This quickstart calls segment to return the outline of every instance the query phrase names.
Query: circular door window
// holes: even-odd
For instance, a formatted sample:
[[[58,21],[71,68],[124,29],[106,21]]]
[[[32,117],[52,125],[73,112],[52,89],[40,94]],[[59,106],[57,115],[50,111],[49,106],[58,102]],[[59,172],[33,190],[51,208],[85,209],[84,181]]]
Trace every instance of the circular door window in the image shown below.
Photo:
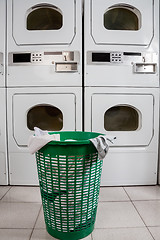
[[[140,125],[139,120],[139,114],[137,110],[132,107],[128,106],[124,106],[118,105],[120,106],[115,106],[107,110],[104,115],[104,127],[106,131],[134,131],[138,129]]]
[[[60,109],[50,105],[38,105],[29,110],[27,116],[27,126],[30,130],[34,130],[34,127],[38,127],[43,130],[54,131],[60,131],[63,127],[63,115]]]
[[[127,6],[120,5],[116,5],[114,6],[113,6],[106,11],[104,15],[104,27],[109,30],[129,30],[136,31],[140,29],[141,27],[141,14],[139,10],[127,5]]]
[[[62,13],[60,9],[54,6],[46,5],[42,5],[40,6],[36,6],[29,10],[29,13],[27,17],[27,30],[58,30],[62,27],[63,23],[63,17]]]

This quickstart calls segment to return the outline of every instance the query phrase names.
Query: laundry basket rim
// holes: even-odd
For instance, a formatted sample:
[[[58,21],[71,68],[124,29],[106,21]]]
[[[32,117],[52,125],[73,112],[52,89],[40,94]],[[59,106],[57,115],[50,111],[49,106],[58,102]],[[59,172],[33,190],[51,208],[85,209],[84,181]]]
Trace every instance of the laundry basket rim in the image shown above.
[[[92,144],[90,140],[88,140],[100,136],[98,135],[103,135],[105,134],[95,132],[81,131],[50,131],[48,132],[50,135],[55,134],[60,134],[60,141],[57,141],[53,140],[48,143],[50,145],[87,145]]]

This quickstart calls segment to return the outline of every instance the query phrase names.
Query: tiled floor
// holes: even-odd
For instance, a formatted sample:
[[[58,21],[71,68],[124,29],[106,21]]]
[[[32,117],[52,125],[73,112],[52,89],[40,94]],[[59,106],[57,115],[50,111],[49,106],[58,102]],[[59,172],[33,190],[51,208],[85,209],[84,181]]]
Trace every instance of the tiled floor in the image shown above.
[[[95,229],[92,234],[83,240],[160,240],[160,186],[147,186],[145,187],[101,187],[100,196],[96,222],[95,225]],[[38,187],[6,187],[0,186],[0,240],[52,240],[56,239],[52,237],[46,232],[45,227],[39,189]]]

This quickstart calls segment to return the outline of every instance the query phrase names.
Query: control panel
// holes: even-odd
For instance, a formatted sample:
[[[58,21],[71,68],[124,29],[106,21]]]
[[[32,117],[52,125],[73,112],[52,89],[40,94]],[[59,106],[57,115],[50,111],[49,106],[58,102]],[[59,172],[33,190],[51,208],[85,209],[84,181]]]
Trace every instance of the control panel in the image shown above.
[[[14,53],[9,53],[9,66],[17,66],[21,65],[26,66],[24,65],[30,66],[39,65],[43,66],[44,65],[50,65],[54,66],[55,71],[58,72],[77,72],[78,70],[78,65],[80,57],[80,56],[79,52],[75,51],[75,52],[64,51],[60,52],[56,51],[58,52],[34,52],[28,53],[30,52]]]
[[[158,54],[153,52],[88,52],[87,55],[87,64],[90,65],[113,65],[117,66],[124,65],[132,66],[133,72],[136,73],[153,73],[153,74],[157,72],[158,58]]]

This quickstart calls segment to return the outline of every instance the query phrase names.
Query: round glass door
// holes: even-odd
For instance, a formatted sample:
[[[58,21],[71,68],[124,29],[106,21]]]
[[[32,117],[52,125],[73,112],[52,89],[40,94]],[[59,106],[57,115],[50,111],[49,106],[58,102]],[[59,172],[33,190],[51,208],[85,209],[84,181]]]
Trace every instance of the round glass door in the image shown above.
[[[117,5],[110,8],[105,12],[104,17],[104,27],[109,30],[125,30],[136,31],[140,29],[141,25],[141,15],[139,11],[133,7],[129,6]]]
[[[60,109],[50,105],[39,105],[32,108],[28,111],[27,118],[27,126],[30,130],[34,130],[34,127],[38,127],[43,130],[54,131],[60,131],[63,127],[63,115]]]
[[[30,10],[30,12],[27,17],[27,30],[58,30],[62,27],[63,23],[63,17],[62,13],[60,9],[54,6],[47,5],[35,7]]]
[[[135,131],[139,128],[140,124],[139,119],[139,114],[137,110],[130,106],[122,106],[118,105],[120,106],[115,106],[107,110],[104,115],[104,127],[106,131]]]

